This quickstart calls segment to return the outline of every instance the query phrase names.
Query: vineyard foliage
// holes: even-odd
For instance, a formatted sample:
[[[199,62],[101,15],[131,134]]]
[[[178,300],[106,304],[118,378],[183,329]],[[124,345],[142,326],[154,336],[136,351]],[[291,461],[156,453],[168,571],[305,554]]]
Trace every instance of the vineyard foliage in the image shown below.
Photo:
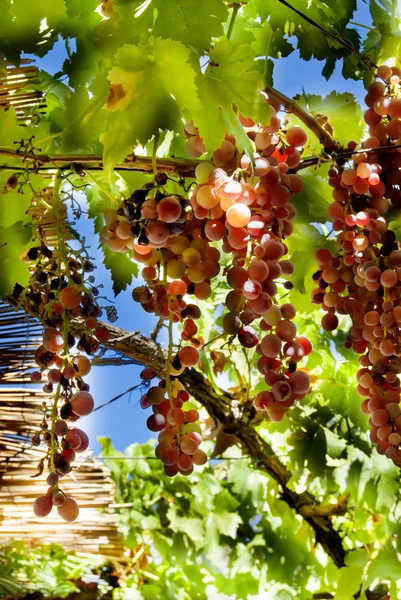
[[[122,350],[111,326],[97,322],[106,303],[93,283],[91,256],[99,244],[117,302],[132,305],[132,331],[141,323],[141,308],[163,317],[171,338],[166,355],[148,339],[121,351],[144,365],[143,391],[154,395],[141,400],[142,407],[155,409],[147,424],[152,432],[163,432],[155,457],[155,441],[117,452],[118,440],[100,439],[115,485],[127,560],[106,563],[71,555],[53,545],[33,550],[21,541],[7,544],[0,553],[0,592],[18,594],[19,588],[67,598],[89,574],[100,581],[98,591],[119,600],[338,599],[396,600],[401,594],[400,442],[397,403],[400,318],[385,326],[380,352],[393,326],[396,345],[385,356],[398,356],[372,378],[357,356],[370,352],[355,332],[355,315],[345,309],[332,327],[334,301],[322,312],[312,290],[330,285],[324,262],[316,265],[315,254],[323,249],[337,254],[336,236],[345,229],[358,259],[366,261],[343,222],[330,212],[344,173],[353,166],[352,150],[368,149],[365,167],[369,172],[360,188],[348,188],[357,216],[372,208],[376,237],[366,233],[374,260],[384,256],[370,292],[385,288],[374,301],[384,315],[398,303],[399,268],[383,277],[389,255],[399,267],[400,165],[394,157],[390,210],[369,193],[385,166],[379,150],[369,163],[368,125],[376,128],[378,146],[386,146],[380,126],[364,113],[367,107],[349,92],[329,91],[333,75],[372,86],[379,64],[395,67],[381,85],[391,99],[400,97],[401,18],[396,0],[244,0],[240,3],[215,0],[49,0],[0,0],[0,76],[32,57],[40,70],[23,91],[42,91],[43,99],[24,113],[11,105],[0,111],[0,297],[40,315],[47,331],[37,362],[41,372],[55,364],[44,387],[51,398],[35,445],[48,445],[49,492],[35,503],[35,515],[43,517],[56,505],[64,520],[75,520],[79,508],[58,489],[58,479],[69,474],[75,453],[87,449],[86,435],[63,422],[89,414],[94,407],[84,378],[90,370],[89,360],[71,356],[72,343],[91,357],[101,345]],[[262,190],[259,178],[272,196],[276,182],[262,179],[276,167],[288,197],[270,211],[245,202],[232,217],[229,190],[212,217],[224,231],[221,237],[190,231],[191,251],[181,273],[169,276],[165,257],[183,265],[163,251],[167,237],[183,233],[170,215],[178,207],[196,223],[216,209],[214,184],[227,174],[211,174],[210,160],[229,173],[229,186],[243,177],[238,195]],[[261,295],[269,305],[245,322],[267,276],[258,275],[239,312],[245,326],[238,335],[237,314],[227,327],[225,298],[243,286],[230,283],[230,270],[250,261],[255,240],[240,245],[232,232],[250,224],[250,204],[271,236],[262,243],[282,254],[253,261],[256,274],[284,256],[285,268],[273,277]],[[327,95],[308,94],[307,81],[294,100],[275,89],[275,72],[291,53],[300,66],[314,59],[326,82]],[[156,259],[145,264],[142,241],[116,247],[116,230],[140,238],[132,212],[140,205]],[[360,381],[382,376],[372,421],[361,410],[361,382],[357,389],[356,373]],[[53,215],[58,238],[49,253],[41,226],[43,214]],[[190,270],[199,252],[212,271],[211,286]],[[285,324],[277,352],[257,347],[258,337],[271,343],[280,322]],[[283,306],[276,323],[273,312],[261,326],[256,322],[273,307],[269,294]],[[353,293],[352,284],[364,287],[360,270],[348,286],[338,287],[331,294]],[[157,280],[160,294],[150,302],[145,284]],[[208,186],[206,205],[186,200]],[[82,236],[84,213],[94,226],[89,241]],[[215,154],[226,143],[236,149],[226,161]],[[263,171],[260,153],[271,147],[272,163]],[[54,75],[40,68],[49,56],[58,63]],[[394,126],[388,144],[401,145],[401,127]],[[149,393],[149,378],[165,377],[163,392],[153,384]],[[182,284],[197,307],[182,305]],[[185,432],[178,446],[171,449],[169,435]],[[171,200],[164,219],[158,194]],[[377,399],[380,394],[390,398],[392,414]],[[67,205],[69,224],[62,223],[59,210]],[[282,209],[278,229],[273,227],[277,206]],[[363,14],[366,22],[356,23],[354,14]],[[376,440],[378,428],[392,426]],[[34,372],[33,383],[41,381],[42,373]]]

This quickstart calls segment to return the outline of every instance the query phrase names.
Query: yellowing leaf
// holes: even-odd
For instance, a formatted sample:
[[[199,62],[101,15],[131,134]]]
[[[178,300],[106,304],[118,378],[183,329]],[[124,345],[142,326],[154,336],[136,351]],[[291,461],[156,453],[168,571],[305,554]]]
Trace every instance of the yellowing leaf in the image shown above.
[[[116,53],[115,64],[107,75],[111,83],[110,92],[105,106],[111,113],[107,128],[100,138],[104,146],[104,162],[106,171],[110,171],[118,159],[122,159],[138,142],[144,145],[161,129],[181,131],[184,114],[196,111],[201,108],[195,83],[196,72],[190,63],[190,50],[177,41],[157,39],[152,46],[125,45]]]
[[[129,73],[118,67],[114,67],[109,73],[108,78],[111,82],[110,91],[105,107],[111,110],[125,110],[140,94],[140,90],[143,85],[144,72]]]

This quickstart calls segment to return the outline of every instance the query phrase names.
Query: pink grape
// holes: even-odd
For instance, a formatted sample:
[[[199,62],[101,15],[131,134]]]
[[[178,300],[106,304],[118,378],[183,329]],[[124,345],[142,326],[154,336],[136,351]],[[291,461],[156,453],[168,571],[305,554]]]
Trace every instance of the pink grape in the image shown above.
[[[293,391],[297,394],[304,394],[308,392],[310,385],[310,379],[307,373],[298,370],[289,375],[289,379],[288,380],[291,387]]]
[[[78,517],[79,513],[79,509],[77,503],[72,497],[66,496],[64,503],[60,506],[58,506],[57,510],[59,515],[64,521],[71,522],[75,521]]]
[[[65,439],[71,443],[73,449],[77,452],[84,452],[88,448],[89,444],[89,439],[86,433],[81,430],[82,429],[74,428],[69,431],[65,437]],[[80,438],[80,442],[79,446],[75,446],[77,442],[76,441],[76,437]]]
[[[172,223],[176,221],[180,218],[182,210],[181,205],[177,198],[171,197],[165,197],[158,203],[157,208],[157,212],[159,217],[163,222],[168,223]]]
[[[74,394],[71,398],[71,406],[74,413],[79,416],[85,416],[90,414],[93,410],[94,406],[94,402],[93,398],[89,392],[81,391]]]
[[[52,498],[52,502],[54,506],[59,507],[63,505],[65,503],[65,499],[66,499],[65,495],[60,492],[57,492],[53,494]]]
[[[52,499],[50,495],[42,496],[37,498],[34,502],[33,507],[33,511],[36,517],[45,517],[51,512],[52,508]]]
[[[274,334],[270,334],[261,339],[261,350],[264,355],[268,357],[274,358],[280,353],[281,349],[281,344],[282,344],[281,340],[278,336]]]

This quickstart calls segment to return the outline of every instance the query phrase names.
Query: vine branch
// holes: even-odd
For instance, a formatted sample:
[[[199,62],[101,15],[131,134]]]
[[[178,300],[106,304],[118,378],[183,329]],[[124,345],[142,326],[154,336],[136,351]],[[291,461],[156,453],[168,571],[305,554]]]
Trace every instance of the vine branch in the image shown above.
[[[324,147],[323,155],[305,157],[295,170],[299,170],[320,164],[324,162],[329,162],[334,159],[348,158],[352,155],[361,152],[365,153],[390,151],[401,148],[401,145],[391,145],[368,149],[363,148],[355,150],[343,149],[310,113],[301,108],[298,104],[267,85],[265,90],[270,96],[278,98],[286,107],[288,111],[296,115],[318,138]],[[28,172],[48,171],[56,165],[59,171],[74,171],[78,173],[92,171],[103,171],[102,157],[94,155],[34,155],[26,157],[12,150],[0,148],[0,156],[7,156],[13,159],[20,159],[25,166],[5,165],[0,165],[0,170],[7,170],[19,172]],[[186,178],[195,178],[195,168],[204,161],[195,159],[175,158],[157,158],[157,171],[174,174]],[[138,171],[153,173],[152,157],[129,155],[122,163],[115,166],[114,171]]]
[[[26,156],[16,151],[5,148],[0,148],[0,156],[4,156],[22,161],[24,165],[32,163],[28,168],[34,171],[46,170],[56,167],[61,170],[72,170],[77,172],[81,169],[85,171],[96,170],[103,170],[103,160],[102,156],[95,155],[65,154],[54,155],[40,154],[31,154]],[[157,158],[157,170],[160,171],[180,174],[187,177],[194,177],[196,167],[200,161],[191,159],[181,158]],[[127,170],[142,171],[152,173],[153,169],[152,161],[152,157],[142,156],[138,156],[131,154],[125,158],[123,162],[115,166],[114,170]],[[2,165],[2,169],[20,170],[22,166],[6,165]]]

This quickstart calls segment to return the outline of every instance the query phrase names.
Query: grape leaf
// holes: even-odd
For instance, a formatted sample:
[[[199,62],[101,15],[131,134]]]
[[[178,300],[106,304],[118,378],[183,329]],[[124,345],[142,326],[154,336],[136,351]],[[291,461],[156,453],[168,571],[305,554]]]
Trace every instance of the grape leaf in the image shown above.
[[[35,5],[35,11],[32,10],[32,4],[31,0],[12,0],[9,11],[18,27],[23,31],[35,31],[39,32],[41,20],[46,19],[48,28],[56,28],[65,16],[66,12],[66,5],[64,0],[42,0]]]
[[[157,15],[153,31],[155,36],[166,37],[181,41],[186,45],[191,46],[202,52],[209,47],[212,38],[219,37],[223,34],[223,24],[226,20],[228,16],[228,9],[225,3],[221,0],[186,0],[158,0],[152,3],[151,9],[157,8]]]
[[[356,30],[345,29],[356,8],[356,0],[335,0],[331,2],[317,0],[311,3],[307,0],[293,0],[290,8],[279,2],[266,2],[262,0],[255,0],[244,8],[244,12],[249,17],[257,15],[263,24],[268,20],[272,29],[291,38],[295,36],[297,40],[297,46],[302,59],[309,60],[313,57],[326,63],[323,73],[326,77],[330,76],[334,67],[336,60],[341,59],[347,60],[351,52],[340,43],[329,38],[318,28],[304,19],[301,15],[306,15],[323,28],[328,29],[332,33],[336,32],[349,41],[356,51],[359,51],[360,39]],[[297,14],[294,9],[298,10],[302,14]],[[349,75],[355,77],[355,71]],[[331,25],[327,28],[327,23]]]
[[[388,10],[384,9],[376,0],[370,0],[369,6],[371,15],[375,25],[384,23],[391,24],[391,15]]]
[[[10,146],[17,140],[26,137],[26,133],[27,129],[25,127],[23,134],[21,128],[18,124],[14,107],[10,107],[7,111],[0,111],[0,144],[3,146]],[[4,157],[1,159],[8,163],[9,161],[7,157]]]
[[[342,567],[339,571],[337,583],[336,596],[334,596],[340,600],[354,600],[354,594],[359,591],[363,575],[364,567],[362,566],[348,566],[346,567]]]
[[[153,53],[145,46],[124,45],[115,55],[115,65],[109,73],[108,77],[112,85],[122,86],[121,97],[110,97],[107,102],[107,107],[111,110],[123,110],[131,105],[140,103],[142,94],[146,91],[149,96],[161,88],[159,93],[163,96],[172,95],[178,104],[183,104],[191,111],[200,107],[199,100],[196,93],[195,80],[196,73],[189,61],[191,51],[179,42],[170,39],[164,40],[157,38],[152,45]]]
[[[389,22],[381,22],[375,23],[376,27],[369,32],[364,42],[363,48],[365,52],[369,52],[369,54],[373,54],[373,58],[375,62],[381,64],[395,56],[399,56],[401,51],[401,36],[399,35],[399,31],[394,31]]]
[[[281,30],[273,30],[269,22],[265,21],[261,26],[253,28],[249,30],[253,33],[254,39],[252,46],[255,52],[255,56],[267,56],[275,58],[281,58],[286,57],[294,51],[294,47],[288,42]]]
[[[16,282],[23,286],[28,283],[29,275],[29,271],[28,264],[21,261],[20,256],[24,251],[28,249],[32,239],[33,230],[31,224],[24,224],[20,221],[6,228],[0,226],[0,298],[4,298],[7,295],[12,293]]]
[[[80,37],[80,35],[85,36],[89,39],[97,24],[99,24],[102,18],[97,9],[99,5],[98,0],[68,0],[66,18],[61,23],[60,27],[63,37],[68,38]]]
[[[344,449],[347,445],[345,440],[339,437],[334,433],[330,430],[325,427],[322,427],[326,438],[327,450],[328,455],[334,458],[339,458],[341,455]]]
[[[110,272],[113,283],[113,291],[116,297],[121,291],[126,289],[131,283],[133,278],[137,277],[138,273],[138,265],[125,254],[117,253],[112,251],[107,247],[103,245],[102,247],[104,255],[104,265]]]
[[[197,78],[198,91],[202,104],[202,109],[193,113],[193,119],[208,149],[212,150],[219,147],[224,138],[226,125],[224,117],[224,113],[232,114],[233,110],[233,102],[235,102],[239,111],[243,116],[250,117],[259,123],[268,123],[270,119],[270,110],[261,92],[263,85],[261,73],[249,70],[253,67],[254,53],[250,47],[238,42],[231,42],[223,38],[214,47],[210,54],[210,65],[204,74],[199,74]]]
[[[295,206],[297,211],[296,224],[327,223],[327,205],[332,202],[331,189],[328,184],[327,180],[316,173],[306,172],[302,174],[303,184],[303,189],[293,197],[291,201]]]
[[[144,146],[159,129],[179,130],[183,127],[178,118],[186,113],[190,114],[200,108],[195,82],[196,72],[189,62],[191,52],[179,42],[171,40],[163,40],[159,38],[154,41],[152,48],[130,45],[126,45],[118,51],[115,57],[115,65],[109,73],[108,77],[111,82],[111,90],[106,106],[113,114],[109,119],[107,131],[100,136],[104,147],[105,169],[109,171],[117,160],[125,156],[138,140]]]
[[[18,221],[22,223],[28,222],[31,218],[25,213],[30,205],[32,196],[26,185],[24,186],[23,193],[19,194],[15,189],[9,189],[4,194],[4,187],[9,179],[11,174],[10,171],[2,171],[0,174],[0,227],[7,227],[11,226]]]
[[[95,48],[94,44],[89,41],[86,36],[80,35],[76,41],[76,51],[71,53],[71,55],[65,61],[63,65],[63,72],[67,74],[69,78],[69,84],[74,88],[85,85],[96,72],[99,66],[100,55]]]
[[[187,515],[184,517],[179,516],[177,513],[177,508],[174,506],[170,506],[167,512],[167,518],[170,520],[169,527],[175,531],[184,533],[191,538],[194,542],[202,542],[204,535],[204,526],[202,520],[198,518],[191,518]]]
[[[228,536],[235,539],[237,530],[242,521],[241,517],[237,513],[231,512],[221,512],[219,513],[213,513],[213,520],[220,534]]]
[[[383,547],[372,561],[368,567],[365,581],[364,582],[364,589],[368,588],[377,577],[378,580],[389,579],[395,581],[399,580],[401,571],[401,563],[395,550],[389,541],[388,546]]]

